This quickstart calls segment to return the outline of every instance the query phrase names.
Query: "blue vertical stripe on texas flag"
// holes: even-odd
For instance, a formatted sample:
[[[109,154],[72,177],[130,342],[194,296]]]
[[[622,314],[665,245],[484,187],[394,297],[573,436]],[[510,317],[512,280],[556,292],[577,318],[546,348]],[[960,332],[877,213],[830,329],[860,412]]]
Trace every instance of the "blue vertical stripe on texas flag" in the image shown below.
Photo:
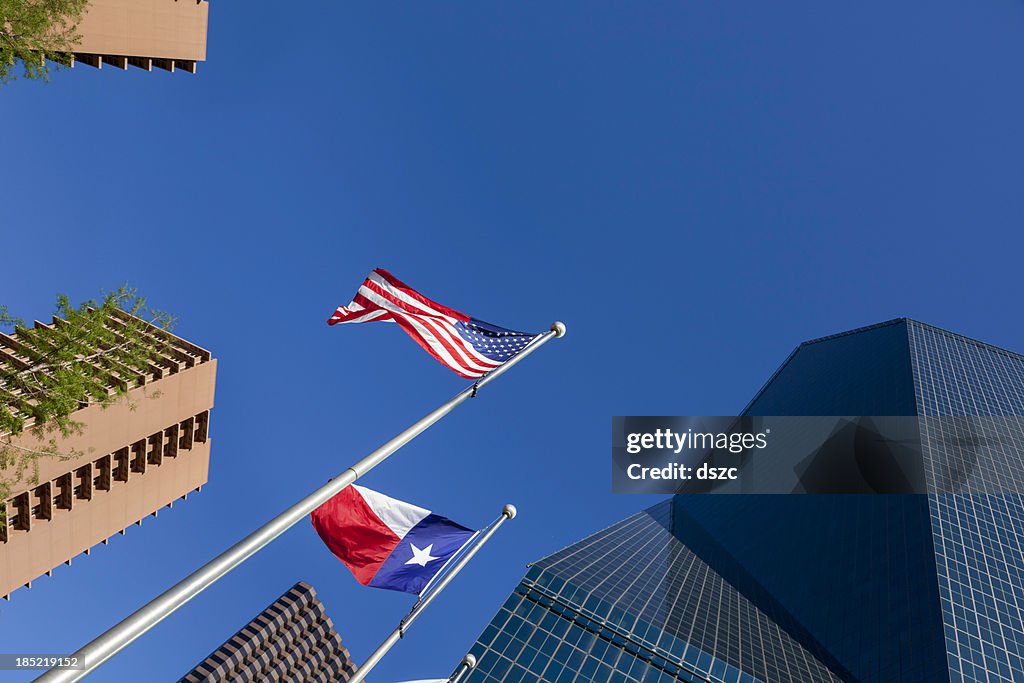
[[[431,513],[410,530],[386,559],[367,586],[403,591],[418,595],[450,558],[454,555],[471,539],[475,532],[444,517]]]

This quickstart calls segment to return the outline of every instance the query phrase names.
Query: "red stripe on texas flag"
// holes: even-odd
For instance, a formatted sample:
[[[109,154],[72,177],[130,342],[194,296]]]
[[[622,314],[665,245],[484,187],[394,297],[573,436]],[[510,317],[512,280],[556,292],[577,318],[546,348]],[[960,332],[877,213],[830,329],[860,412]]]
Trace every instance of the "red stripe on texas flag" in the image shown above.
[[[401,540],[375,512],[363,497],[356,486],[348,486],[314,511],[311,515],[312,523],[318,534],[334,555],[343,561],[360,583],[367,585],[381,566]]]

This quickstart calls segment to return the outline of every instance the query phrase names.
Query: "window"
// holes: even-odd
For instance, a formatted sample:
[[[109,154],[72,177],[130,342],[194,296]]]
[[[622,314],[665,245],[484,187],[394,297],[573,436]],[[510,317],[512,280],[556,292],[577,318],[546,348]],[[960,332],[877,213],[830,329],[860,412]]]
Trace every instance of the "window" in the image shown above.
[[[93,467],[91,463],[78,468],[75,472],[75,481],[74,494],[75,498],[82,500],[88,500],[92,499],[93,481],[92,471]]]
[[[147,439],[141,439],[130,446],[131,452],[131,472],[145,473],[147,461],[146,455],[147,443]]]
[[[93,480],[93,488],[100,491],[107,491],[111,489],[112,469],[112,455],[106,455],[93,463],[95,476]]]
[[[176,457],[179,445],[179,425],[175,424],[163,431],[165,440],[163,448],[166,457]]]
[[[113,454],[114,471],[113,476],[113,480],[124,482],[128,481],[131,468],[130,463],[130,453],[128,447],[124,447]]]
[[[74,496],[73,491],[73,478],[71,473],[67,473],[54,480],[52,484],[53,504],[56,509],[70,510],[72,508]]]
[[[34,504],[32,508],[32,515],[35,519],[46,520],[52,519],[52,507],[53,501],[51,492],[52,488],[49,481],[34,489],[32,497]]]
[[[148,444],[149,448],[147,454],[147,463],[158,466],[162,464],[163,450],[163,433],[159,432],[148,437]]]
[[[31,526],[31,512],[30,493],[26,492],[15,497],[8,506],[8,526],[14,529],[28,531]]]
[[[195,426],[195,419],[191,417],[180,423],[180,427],[179,448],[188,450],[192,448]]]
[[[208,433],[209,411],[205,411],[195,417],[195,431],[194,440],[201,443],[205,443],[207,441]]]

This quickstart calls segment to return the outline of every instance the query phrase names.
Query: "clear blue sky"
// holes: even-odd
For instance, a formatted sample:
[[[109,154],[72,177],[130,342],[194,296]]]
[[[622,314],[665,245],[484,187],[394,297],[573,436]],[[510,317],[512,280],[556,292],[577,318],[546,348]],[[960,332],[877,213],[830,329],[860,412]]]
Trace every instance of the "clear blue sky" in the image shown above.
[[[376,682],[448,675],[532,561],[651,503],[655,499],[610,495],[610,416],[618,414],[728,414],[738,411],[798,341],[906,314],[1014,349],[1024,350],[1020,305],[1024,202],[1024,1],[964,2],[920,4],[787,2],[495,3],[210,3],[209,59],[196,76],[78,67],[46,85],[19,81],[1,89],[0,300],[28,319],[50,315],[55,291],[83,300],[126,280],[180,318],[178,333],[212,350],[220,360],[210,482],[201,493],[0,604],[0,633],[5,651],[72,651],[464,386],[391,325],[327,328],[324,319],[350,297],[371,267],[382,266],[447,305],[508,327],[541,330],[561,318],[570,330],[365,479],[365,484],[472,525],[484,525],[509,501],[521,510],[379,668]],[[361,660],[407,611],[411,597],[362,588],[303,523],[98,670],[94,681],[175,680],[298,579],[315,585],[354,656]]]

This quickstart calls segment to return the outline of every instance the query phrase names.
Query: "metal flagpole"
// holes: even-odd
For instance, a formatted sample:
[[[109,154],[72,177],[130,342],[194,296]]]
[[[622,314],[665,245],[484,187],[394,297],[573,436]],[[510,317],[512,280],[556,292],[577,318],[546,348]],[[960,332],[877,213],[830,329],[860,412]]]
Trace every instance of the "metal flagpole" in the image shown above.
[[[406,617],[402,619],[401,623],[367,659],[348,680],[348,683],[361,683],[388,651],[401,639],[412,624],[467,564],[478,551],[493,535],[503,523],[514,518],[517,512],[513,505],[506,504],[501,515],[458,561],[440,578],[435,586],[429,590],[420,598]]]
[[[460,683],[464,677],[466,673],[475,667],[477,662],[475,656],[471,654],[466,654],[459,666],[448,679],[448,683]]]
[[[409,681],[406,683],[461,683],[466,674],[475,667],[477,662],[476,657],[472,654],[466,654],[458,666],[448,679],[422,679],[415,681]]]
[[[540,335],[520,352],[390,440],[317,490],[266,523],[258,529],[192,573],[71,655],[83,667],[78,669],[52,668],[36,679],[34,683],[72,683],[79,680],[261,549],[343,489],[354,482],[471,397],[475,397],[478,391],[553,338],[563,337],[567,329],[562,322],[554,322],[549,331]]]

